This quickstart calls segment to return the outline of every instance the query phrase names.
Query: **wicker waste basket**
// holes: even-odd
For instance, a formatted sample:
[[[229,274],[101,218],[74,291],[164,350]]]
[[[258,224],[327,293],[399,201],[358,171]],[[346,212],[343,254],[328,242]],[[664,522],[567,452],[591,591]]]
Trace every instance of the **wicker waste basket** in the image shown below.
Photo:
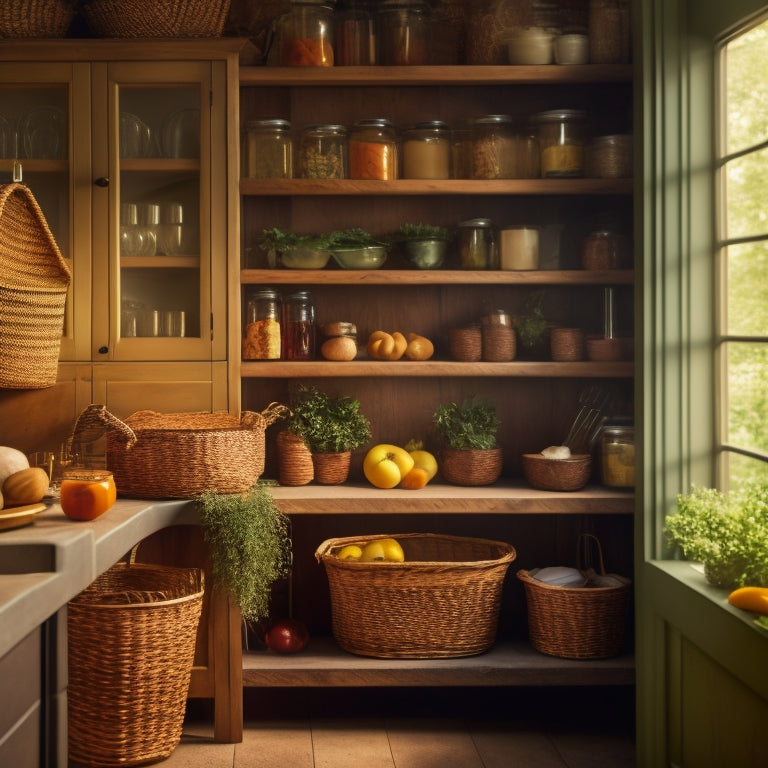
[[[545,583],[535,578],[526,570],[519,570],[516,575],[525,587],[530,642],[538,652],[557,657],[575,659],[595,659],[615,657],[620,654],[623,647],[631,584],[630,579],[614,574],[608,574],[617,585],[611,586],[563,587]],[[600,542],[596,537],[586,534],[580,538],[578,567],[587,577],[594,572],[586,568],[587,560],[582,554],[586,538],[595,543],[598,551],[600,575],[606,576]]]
[[[488,650],[495,641],[503,584],[507,569],[516,556],[515,548],[504,542],[444,535],[410,533],[326,539],[316,551],[316,559],[324,564],[330,588],[333,635],[340,647],[353,654],[383,658],[448,658],[475,655]],[[340,560],[335,553],[348,544],[390,537],[397,539],[405,552],[405,563]]]
[[[166,414],[140,410],[122,421],[108,411],[104,405],[92,404],[81,413],[73,431],[72,444],[92,442],[106,432],[106,458],[108,470],[112,471],[119,496],[145,499],[190,498],[209,490],[223,494],[242,493],[257,482],[265,467],[265,429],[288,412],[287,407],[273,403],[260,413],[245,411],[238,415],[226,413],[186,413]]]
[[[68,604],[68,736],[70,761],[101,768],[138,765],[167,758],[180,741],[194,656],[197,629],[201,614],[204,588],[202,570],[134,563],[132,554],[131,562],[119,563],[103,574]]]
[[[69,266],[63,258],[41,210],[30,190],[19,182],[0,186],[0,389],[37,389],[51,386],[56,383],[60,347],[63,330],[66,297],[71,278]]]

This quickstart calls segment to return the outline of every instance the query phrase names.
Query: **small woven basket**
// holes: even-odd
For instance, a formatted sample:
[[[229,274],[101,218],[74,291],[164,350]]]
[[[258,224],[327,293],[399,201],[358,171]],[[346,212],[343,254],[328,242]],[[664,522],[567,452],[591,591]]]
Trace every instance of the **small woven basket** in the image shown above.
[[[194,656],[197,630],[201,614],[204,590],[202,570],[135,563],[131,562],[119,563],[103,574],[68,604],[68,744],[70,761],[100,767],[137,765],[167,758],[180,741]]]
[[[288,408],[273,403],[260,413],[246,411],[239,415],[224,413],[189,413],[163,414],[150,411],[138,411],[122,421],[107,411],[103,405],[91,405],[81,413],[73,433],[73,445],[98,437],[106,431],[106,466],[113,474],[119,496],[144,499],[189,498],[210,490],[223,494],[242,493],[257,482],[265,467],[265,429],[286,413]]]
[[[75,0],[4,0],[0,7],[0,38],[60,38],[65,36],[72,22],[75,12]]]
[[[504,542],[433,534],[400,534],[328,539],[315,552],[317,560],[325,565],[330,590],[333,634],[340,647],[353,654],[382,658],[449,658],[476,655],[489,649],[495,643],[504,576],[517,554],[512,546]],[[397,539],[405,552],[405,563],[340,560],[335,554],[345,545],[391,537]]]
[[[513,360],[516,355],[516,337],[515,330],[509,326],[501,325],[487,325],[482,327],[482,360],[490,362],[507,362]]]
[[[344,483],[348,479],[351,462],[351,451],[334,453],[313,453],[312,458],[314,474],[314,479],[317,483],[325,485],[336,485]]]
[[[441,450],[440,470],[444,479],[451,484],[463,486],[481,486],[493,484],[501,474],[503,457],[501,448],[482,450],[463,450],[445,449]]]
[[[112,38],[209,38],[221,36],[230,6],[230,0],[89,0],[81,6],[81,13],[96,36]]]
[[[0,186],[0,389],[34,389],[52,386],[56,381],[67,291],[71,280],[70,268],[62,256],[40,208],[30,190],[21,183]]]
[[[314,471],[312,455],[308,447],[300,436],[287,430],[283,430],[277,434],[276,442],[278,457],[278,480],[281,485],[290,486],[299,486],[309,484],[314,479]]]
[[[522,465],[525,478],[531,486],[539,490],[558,491],[575,491],[584,487],[589,480],[592,462],[591,454],[575,454],[566,459],[557,459],[548,457],[541,454],[522,454]]]
[[[580,361],[584,359],[585,338],[582,330],[578,328],[553,328],[550,333],[551,356],[553,361],[564,362]]]
[[[541,653],[562,658],[579,659],[611,658],[620,654],[623,646],[631,583],[629,579],[614,574],[610,574],[620,582],[620,586],[564,587],[547,584],[534,578],[527,570],[519,570],[516,575],[523,584],[526,596],[530,642]],[[599,541],[592,534],[580,537],[580,544],[586,537],[596,542],[599,554],[600,575],[605,575],[602,551]],[[579,554],[579,569],[583,571],[583,559]]]
[[[481,360],[482,354],[482,334],[479,326],[471,326],[473,327],[451,329],[450,334],[450,350],[451,356],[454,360],[464,362],[476,362]]]

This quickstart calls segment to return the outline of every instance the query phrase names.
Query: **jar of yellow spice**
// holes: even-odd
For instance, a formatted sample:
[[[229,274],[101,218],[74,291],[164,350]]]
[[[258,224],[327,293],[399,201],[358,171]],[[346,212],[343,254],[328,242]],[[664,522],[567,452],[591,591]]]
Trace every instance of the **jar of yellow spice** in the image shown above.
[[[541,178],[568,178],[585,176],[585,152],[586,114],[583,110],[551,110],[533,115],[533,123],[536,128],[540,152]]]

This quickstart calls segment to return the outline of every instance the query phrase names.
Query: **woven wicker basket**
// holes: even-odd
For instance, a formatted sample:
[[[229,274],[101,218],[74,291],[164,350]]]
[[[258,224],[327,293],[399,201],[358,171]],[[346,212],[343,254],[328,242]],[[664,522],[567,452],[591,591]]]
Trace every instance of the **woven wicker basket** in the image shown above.
[[[509,326],[501,325],[488,325],[482,327],[482,360],[490,362],[505,362],[513,360],[516,355],[516,337],[515,330]]]
[[[283,430],[277,434],[276,442],[278,457],[278,480],[281,485],[292,486],[306,485],[314,479],[314,471],[312,455],[308,447],[300,436],[287,430]]]
[[[394,534],[404,549],[405,563],[363,562],[338,559],[334,554],[347,544],[384,538],[389,535],[328,539],[314,553],[325,566],[330,589],[333,635],[343,650],[359,655],[382,658],[448,658],[475,655],[488,650],[495,642],[504,576],[517,553],[511,545],[497,541],[432,534]]]
[[[479,326],[451,329],[450,334],[450,350],[451,356],[454,360],[464,362],[476,362],[482,359],[482,334]]]
[[[40,208],[30,190],[21,184],[0,185],[0,388],[15,389],[34,389],[52,386],[56,381],[67,291],[71,278],[70,269],[62,256]]]
[[[335,485],[344,483],[348,479],[351,462],[351,451],[334,453],[313,453],[312,458],[314,473],[314,479],[317,483],[325,485]]]
[[[225,494],[244,492],[257,482],[265,467],[265,429],[288,411],[284,406],[272,404],[261,413],[245,411],[239,416],[227,413],[190,413],[162,414],[149,411],[136,412],[123,421],[108,412],[103,405],[91,405],[80,415],[73,434],[73,443],[86,442],[106,432],[107,442],[106,455],[107,467],[113,474],[119,496],[146,499],[189,498],[210,490]]]
[[[130,562],[114,565],[68,604],[68,736],[70,760],[100,768],[136,765],[167,758],[180,742],[203,598],[203,575],[201,569],[179,568]]]
[[[622,585],[613,587],[564,587],[547,584],[532,577],[527,570],[519,570],[516,575],[525,588],[530,642],[541,653],[562,658],[579,659],[609,658],[619,655],[623,646],[631,585],[631,580],[611,573]],[[605,575],[602,552],[598,540],[593,536],[588,536],[597,543],[599,554],[599,573]],[[579,557],[579,568],[583,570],[582,559]]]
[[[219,37],[223,30],[231,0],[90,0],[81,7],[81,12],[94,34],[100,37],[125,38],[200,38]]]
[[[523,471],[526,479],[531,486],[539,490],[560,491],[575,491],[584,487],[589,480],[592,463],[591,454],[576,454],[566,459],[557,459],[548,457],[541,454],[522,454],[522,461]]]
[[[463,450],[445,449],[441,450],[440,471],[444,479],[451,484],[463,486],[481,486],[493,484],[501,474],[503,457],[501,448],[482,450]]]
[[[75,0],[4,0],[0,6],[0,38],[59,38],[65,36],[72,22],[75,12]]]

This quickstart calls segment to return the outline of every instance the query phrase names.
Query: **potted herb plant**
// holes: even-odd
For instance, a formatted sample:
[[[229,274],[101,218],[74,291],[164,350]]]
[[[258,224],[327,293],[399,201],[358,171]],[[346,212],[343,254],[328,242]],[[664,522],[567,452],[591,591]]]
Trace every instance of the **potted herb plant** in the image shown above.
[[[303,439],[312,454],[314,469],[314,479],[320,484],[337,484],[345,482],[348,476],[351,457],[351,451],[364,445],[371,439],[370,421],[360,410],[360,403],[356,399],[346,396],[333,397],[312,387],[300,385],[293,390],[291,398],[291,414],[289,418],[288,429]]]
[[[686,558],[703,563],[706,578],[713,585],[730,589],[745,586],[768,586],[768,484],[749,483],[728,493],[713,488],[695,487],[687,494],[679,494],[677,500],[677,513],[666,517],[665,530],[670,540],[677,544]]]
[[[530,357],[546,356],[548,343],[547,338],[547,332],[551,327],[551,323],[544,317],[543,304],[544,292],[536,291],[527,297],[521,313],[513,316],[512,322],[517,334],[523,353]]]
[[[497,442],[497,435],[500,424],[493,405],[472,397],[466,399],[460,404],[454,402],[439,405],[433,415],[433,424],[443,443],[441,454],[440,468],[445,479],[450,483],[464,486],[487,485],[494,483],[502,472],[502,451]]]
[[[329,237],[323,234],[300,234],[285,232],[277,228],[264,230],[261,248],[267,253],[267,260],[269,268],[282,267],[298,269],[321,269],[325,267],[330,259],[331,255]]]
[[[405,223],[400,226],[394,237],[395,241],[399,243],[406,260],[415,267],[422,269],[436,269],[441,267],[444,261],[448,246],[452,238],[450,231],[443,227],[434,225]]]
[[[209,490],[199,497],[205,539],[210,547],[214,580],[216,585],[228,589],[239,607],[245,621],[254,623],[268,618],[272,586],[279,579],[287,577],[291,558],[291,547],[288,518],[277,508],[267,487],[260,482],[243,494],[220,494]]]

